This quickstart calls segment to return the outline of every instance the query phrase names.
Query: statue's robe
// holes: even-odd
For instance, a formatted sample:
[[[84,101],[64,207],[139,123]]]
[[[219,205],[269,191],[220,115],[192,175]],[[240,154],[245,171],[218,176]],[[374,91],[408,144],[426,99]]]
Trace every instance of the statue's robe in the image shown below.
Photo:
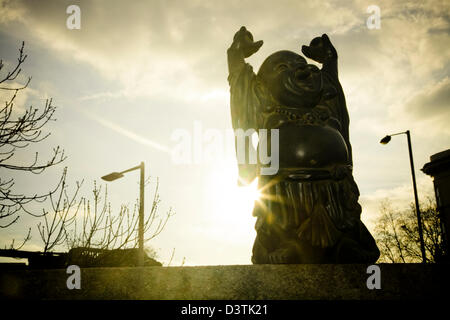
[[[280,129],[280,172],[273,176],[264,176],[259,173],[259,164],[244,163],[239,165],[239,176],[240,184],[248,184],[258,176],[258,186],[264,196],[255,203],[253,215],[257,217],[256,227],[257,235],[253,250],[252,263],[270,263],[269,255],[294,243],[304,243],[327,252],[325,260],[308,257],[294,257],[291,263],[316,262],[375,262],[378,258],[379,252],[372,237],[360,220],[361,208],[358,202],[359,192],[352,175],[352,156],[349,138],[349,118],[342,89],[337,76],[337,66],[324,65],[321,71],[324,85],[323,97],[317,106],[311,109],[291,108],[278,105],[270,96],[267,89],[254,73],[252,67],[242,59],[233,59],[233,52],[229,52],[229,80],[231,97],[231,116],[234,129]],[[352,253],[349,258],[343,258],[338,249],[344,238],[351,239],[363,248]],[[307,151],[313,149],[314,156],[306,154],[299,158],[296,147]],[[247,148],[253,147],[247,138]],[[345,159],[341,156],[345,151]]]

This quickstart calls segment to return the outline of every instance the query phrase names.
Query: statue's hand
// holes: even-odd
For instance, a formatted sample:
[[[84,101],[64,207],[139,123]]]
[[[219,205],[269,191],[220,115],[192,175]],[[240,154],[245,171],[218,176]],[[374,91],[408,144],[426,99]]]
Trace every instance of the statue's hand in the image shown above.
[[[238,32],[234,35],[233,42],[230,48],[239,51],[243,56],[245,58],[249,57],[258,51],[263,44],[262,40],[254,42],[252,35],[243,25]]]
[[[324,34],[320,37],[317,37],[312,40],[309,46],[302,45],[302,51],[305,56],[309,58],[322,64],[326,62],[337,58],[337,52],[326,34]]]

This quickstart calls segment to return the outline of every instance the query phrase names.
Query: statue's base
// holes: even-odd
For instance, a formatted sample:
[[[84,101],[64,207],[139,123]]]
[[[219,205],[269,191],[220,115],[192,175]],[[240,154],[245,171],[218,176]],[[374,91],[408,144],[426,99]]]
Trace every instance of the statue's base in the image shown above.
[[[367,271],[368,265],[342,265],[256,265],[177,267],[113,268],[89,268],[81,269],[81,288],[69,290],[66,283],[70,275],[64,270],[2,270],[0,274],[0,298],[25,299],[107,299],[194,300],[254,300],[258,299],[271,300],[315,300],[419,299],[444,298],[443,292],[447,292],[449,282],[448,265],[396,264],[379,264],[381,289],[368,289],[367,280],[373,273]]]

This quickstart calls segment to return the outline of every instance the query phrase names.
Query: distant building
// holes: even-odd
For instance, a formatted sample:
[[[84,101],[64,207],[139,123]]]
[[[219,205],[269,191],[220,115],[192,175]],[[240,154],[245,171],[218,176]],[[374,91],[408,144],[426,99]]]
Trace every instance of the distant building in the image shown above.
[[[435,193],[437,209],[439,213],[441,224],[445,247],[447,248],[447,255],[446,260],[449,260],[448,254],[449,244],[450,220],[450,149],[432,155],[430,158],[430,162],[426,163],[421,170],[428,175],[432,176],[433,178]]]

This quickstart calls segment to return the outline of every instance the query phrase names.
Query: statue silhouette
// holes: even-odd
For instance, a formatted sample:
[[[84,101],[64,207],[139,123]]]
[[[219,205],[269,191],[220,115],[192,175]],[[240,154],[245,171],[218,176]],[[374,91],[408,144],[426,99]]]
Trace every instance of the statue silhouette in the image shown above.
[[[241,184],[248,184],[258,176],[258,187],[262,194],[261,199],[255,202],[253,215],[257,217],[256,228],[257,234],[253,248],[252,262],[256,264],[279,263],[374,263],[379,257],[379,251],[373,238],[360,219],[361,207],[358,202],[359,191],[352,174],[352,151],[349,139],[349,117],[343,91],[338,78],[337,53],[326,34],[312,40],[309,46],[302,46],[304,56],[322,64],[322,68],[309,64],[300,54],[285,50],[276,52],[267,57],[256,75],[245,59],[258,51],[264,41],[254,41],[251,33],[243,26],[235,35],[227,54],[228,58],[232,124],[234,129],[279,129],[279,169],[276,175],[262,175],[260,169],[265,165],[260,162],[256,164],[239,164],[239,179]],[[251,142],[246,144],[251,148]]]

